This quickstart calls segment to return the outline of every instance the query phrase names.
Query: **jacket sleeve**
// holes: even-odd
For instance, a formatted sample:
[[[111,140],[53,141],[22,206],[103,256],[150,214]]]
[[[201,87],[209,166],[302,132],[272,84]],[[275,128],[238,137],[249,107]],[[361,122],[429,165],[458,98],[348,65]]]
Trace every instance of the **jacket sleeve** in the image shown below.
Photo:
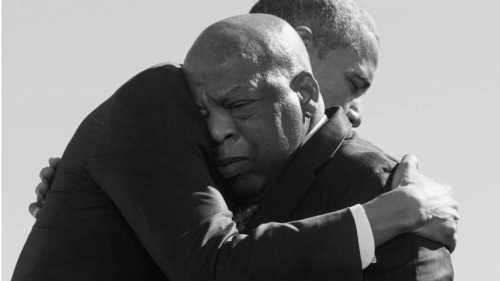
[[[375,254],[377,259],[377,263],[370,265],[364,272],[364,280],[421,280],[444,281],[453,280],[454,274],[449,251],[443,245],[412,234],[403,234],[391,240],[377,248]]]
[[[212,180],[210,167],[211,151],[207,129],[185,86],[180,87],[179,78],[167,68],[159,67],[142,73],[123,86],[115,95],[110,115],[87,167],[89,174],[108,195],[123,215],[156,263],[171,280],[331,280],[336,271],[348,271],[354,268],[360,269],[359,260],[346,260],[334,262],[332,257],[346,251],[359,251],[353,217],[347,209],[295,222],[280,224],[272,223],[261,225],[248,235],[238,235],[231,213]],[[332,235],[335,233],[346,233],[346,235]]]
[[[438,243],[412,234],[403,234],[376,248],[375,255],[377,262],[367,267],[363,272],[364,280],[423,280],[442,281],[453,280],[454,274],[450,254],[444,245]],[[390,190],[389,173],[381,172],[366,179],[364,184],[366,189],[378,187],[378,190]]]

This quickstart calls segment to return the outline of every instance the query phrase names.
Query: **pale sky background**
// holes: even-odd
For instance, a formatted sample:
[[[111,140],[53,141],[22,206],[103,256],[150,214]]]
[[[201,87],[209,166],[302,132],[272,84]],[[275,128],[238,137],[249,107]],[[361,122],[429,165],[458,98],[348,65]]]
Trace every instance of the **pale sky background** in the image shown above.
[[[427,176],[452,186],[455,198],[460,204],[459,244],[452,256],[456,280],[492,280],[500,264],[499,189],[499,151],[500,53],[500,5],[498,1],[426,0],[360,0],[375,21],[381,37],[381,55],[374,83],[365,100],[365,118],[359,132],[361,136],[398,158],[407,153],[416,154],[420,160],[420,169]],[[190,46],[203,29],[216,21],[234,15],[247,13],[256,0],[137,1],[55,0],[3,0],[2,25],[3,52],[2,77],[3,162],[2,201],[2,278],[10,280],[17,259],[35,220],[28,214],[28,205],[35,200],[34,190],[39,181],[38,174],[51,155],[61,155],[80,122],[96,107],[135,74],[160,62],[181,62]]]

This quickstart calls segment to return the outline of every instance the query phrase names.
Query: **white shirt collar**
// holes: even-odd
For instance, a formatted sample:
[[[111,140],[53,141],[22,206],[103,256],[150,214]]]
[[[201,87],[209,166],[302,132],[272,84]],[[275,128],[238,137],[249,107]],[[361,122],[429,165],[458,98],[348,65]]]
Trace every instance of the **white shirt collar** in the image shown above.
[[[326,115],[323,115],[323,116],[320,120],[313,128],[305,137],[303,142],[302,143],[303,146],[310,138],[311,137],[328,121],[328,119]]]

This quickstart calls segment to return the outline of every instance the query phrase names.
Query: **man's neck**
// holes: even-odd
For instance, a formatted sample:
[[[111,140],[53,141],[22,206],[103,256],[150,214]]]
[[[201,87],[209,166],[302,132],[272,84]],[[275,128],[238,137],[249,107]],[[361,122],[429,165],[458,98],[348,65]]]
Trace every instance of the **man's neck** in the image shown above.
[[[313,117],[311,118],[307,132],[302,143],[302,144],[305,143],[310,136],[314,134],[313,130],[318,130],[317,126],[321,127],[321,125],[325,123],[324,116],[325,118],[325,106],[321,97],[318,103],[316,111]],[[321,121],[322,124],[318,125]]]
[[[327,116],[323,114],[323,115],[320,119],[316,119],[315,125],[311,126],[310,125],[310,129],[304,138],[304,139],[301,145],[302,145],[305,143],[319,130],[328,120]]]
[[[317,105],[316,111],[313,117],[311,118],[309,126],[307,133],[308,133],[322,120],[324,115],[325,115],[325,106],[323,101],[321,97],[320,98]]]

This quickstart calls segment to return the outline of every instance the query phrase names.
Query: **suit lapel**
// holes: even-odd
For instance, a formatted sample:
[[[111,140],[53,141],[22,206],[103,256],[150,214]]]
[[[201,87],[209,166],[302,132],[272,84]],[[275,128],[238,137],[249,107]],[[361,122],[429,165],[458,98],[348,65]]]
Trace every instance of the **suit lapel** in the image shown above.
[[[352,126],[345,113],[340,107],[327,108],[326,113],[329,119],[300,149],[298,153],[309,166],[312,171],[316,171],[324,164],[331,159],[343,141],[351,130]]]
[[[284,222],[293,209],[303,196],[303,194],[314,181],[316,178],[302,158],[294,156],[289,164],[285,169],[281,175],[265,197],[260,203],[258,208],[241,233],[249,233],[261,224],[269,222]]]
[[[300,201],[305,193],[316,180],[315,172],[332,157],[344,139],[350,131],[351,125],[343,110],[337,107],[327,109],[326,113],[329,119],[298,151],[292,158],[290,162],[275,183],[263,200],[260,202],[259,207],[241,233],[247,234],[257,227],[261,224],[271,222],[285,222],[294,209]]]

